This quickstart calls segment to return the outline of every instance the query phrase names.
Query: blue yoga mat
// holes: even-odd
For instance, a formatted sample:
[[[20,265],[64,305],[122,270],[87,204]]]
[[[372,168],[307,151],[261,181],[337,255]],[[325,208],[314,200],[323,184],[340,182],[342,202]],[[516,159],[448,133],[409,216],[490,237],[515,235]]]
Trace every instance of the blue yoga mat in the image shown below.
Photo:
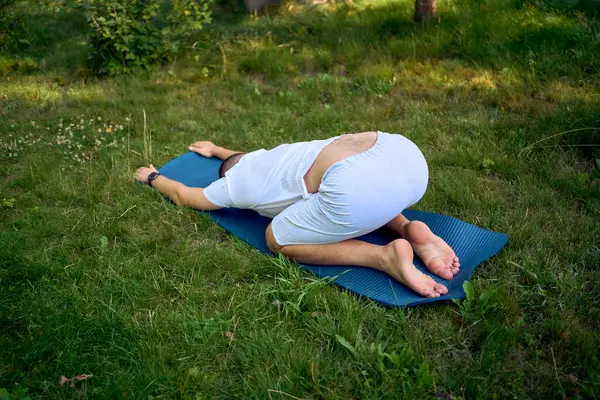
[[[322,278],[331,278],[333,283],[354,293],[374,300],[389,306],[401,307],[410,306],[443,300],[464,298],[463,283],[468,280],[476,267],[502,249],[509,239],[506,234],[488,231],[452,217],[422,211],[406,210],[402,213],[410,220],[420,220],[427,224],[434,233],[444,239],[454,250],[460,260],[461,266],[459,273],[452,279],[448,281],[430,273],[419,259],[415,257],[415,264],[418,269],[431,276],[434,280],[447,286],[448,294],[437,298],[423,298],[414,292],[382,272],[366,267],[311,265],[298,265]],[[207,213],[217,224],[265,254],[269,254],[265,238],[265,230],[271,220],[253,211],[229,208]],[[159,170],[163,175],[191,187],[205,187],[217,179],[221,161],[214,158],[206,158],[190,152],[183,155],[169,162]],[[357,239],[380,245],[384,245],[397,238],[393,233],[385,229],[380,229]]]

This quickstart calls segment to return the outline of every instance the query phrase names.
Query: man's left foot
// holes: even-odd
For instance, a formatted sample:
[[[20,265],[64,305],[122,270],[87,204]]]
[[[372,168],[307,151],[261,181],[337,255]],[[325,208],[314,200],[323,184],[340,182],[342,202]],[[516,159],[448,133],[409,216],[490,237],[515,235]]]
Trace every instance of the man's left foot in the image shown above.
[[[427,225],[420,221],[412,221],[405,226],[405,238],[409,241],[417,255],[431,272],[447,280],[452,279],[458,273],[460,265],[458,257],[446,242],[431,231]]]

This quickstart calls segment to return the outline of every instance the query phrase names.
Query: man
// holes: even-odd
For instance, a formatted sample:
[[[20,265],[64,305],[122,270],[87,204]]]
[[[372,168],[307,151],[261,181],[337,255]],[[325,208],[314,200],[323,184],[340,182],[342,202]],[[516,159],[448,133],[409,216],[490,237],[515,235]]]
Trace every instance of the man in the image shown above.
[[[427,297],[437,297],[448,292],[447,288],[421,272],[413,264],[414,252],[418,255],[430,271],[445,279],[450,279],[459,271],[460,263],[453,250],[421,221],[409,221],[400,213],[421,199],[425,192],[428,180],[428,168],[424,157],[415,144],[401,135],[378,132],[363,132],[322,140],[282,145],[268,151],[263,149],[246,154],[226,149],[205,141],[195,142],[188,149],[206,157],[217,157],[223,161],[220,172],[221,178],[205,188],[191,188],[160,175],[152,165],[138,169],[134,176],[138,181],[150,184],[175,203],[201,210],[215,210],[226,207],[253,209],[263,215],[274,219],[266,229],[266,240],[270,250],[302,263],[315,264],[367,266],[385,272],[421,295]],[[353,239],[386,225],[401,236],[384,247]]]

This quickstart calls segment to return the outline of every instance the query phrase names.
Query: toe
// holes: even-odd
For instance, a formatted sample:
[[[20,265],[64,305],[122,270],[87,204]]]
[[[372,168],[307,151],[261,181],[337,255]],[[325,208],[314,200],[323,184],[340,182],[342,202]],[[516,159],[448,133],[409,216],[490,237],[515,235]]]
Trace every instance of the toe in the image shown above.
[[[452,279],[454,275],[451,270],[451,269],[446,268],[442,270],[439,270],[437,274],[437,275],[446,280],[448,280]]]
[[[438,296],[442,294],[447,294],[448,292],[448,291],[447,287],[441,284],[437,283],[436,283],[434,287],[435,292],[439,293],[438,294]]]
[[[454,275],[449,267],[439,271],[437,275],[446,280],[452,279]]]
[[[450,271],[449,266],[444,263],[442,259],[438,258],[437,258],[429,262],[430,271],[431,271],[435,274],[445,279],[450,279],[452,278],[452,274]]]
[[[421,285],[422,285],[420,290],[418,291],[422,296],[430,298],[437,297],[439,296],[439,293],[435,290],[436,282],[430,276],[423,274],[422,277]]]

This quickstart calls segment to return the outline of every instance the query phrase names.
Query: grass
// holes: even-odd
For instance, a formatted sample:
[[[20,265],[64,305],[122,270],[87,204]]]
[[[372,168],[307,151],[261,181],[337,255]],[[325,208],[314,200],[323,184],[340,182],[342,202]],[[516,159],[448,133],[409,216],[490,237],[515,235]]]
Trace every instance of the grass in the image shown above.
[[[21,5],[31,21],[26,43],[0,55],[0,386],[12,392],[26,388],[33,397],[56,398],[391,398],[598,398],[600,394],[599,282],[600,182],[596,174],[600,123],[599,23],[593,1],[564,3],[491,0],[473,3],[460,0],[439,2],[439,20],[418,29],[411,24],[411,1],[361,1],[314,6],[289,3],[256,16],[219,5],[214,24],[171,64],[131,77],[96,80],[86,67],[85,23],[68,7]],[[186,150],[188,143],[204,138],[242,151],[372,129],[405,134],[420,146],[430,163],[431,185],[417,208],[448,214],[489,229],[508,233],[509,247],[477,269],[472,281],[476,294],[492,293],[484,312],[467,312],[472,305],[443,303],[402,310],[388,309],[315,280],[286,261],[261,255],[192,210],[171,207],[146,187],[132,184],[132,171],[146,163],[162,164]],[[93,374],[74,388],[58,386],[61,375],[72,377],[78,374]]]

